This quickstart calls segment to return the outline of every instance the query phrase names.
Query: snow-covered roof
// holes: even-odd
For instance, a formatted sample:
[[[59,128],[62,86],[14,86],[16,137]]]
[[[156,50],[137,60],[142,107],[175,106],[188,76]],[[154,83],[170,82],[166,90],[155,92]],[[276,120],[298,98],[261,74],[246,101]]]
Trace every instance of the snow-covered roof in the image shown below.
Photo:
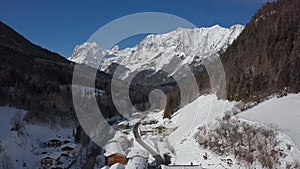
[[[187,165],[171,166],[169,166],[161,165],[161,168],[164,169],[204,169],[200,166],[196,166],[196,165],[191,166]]]
[[[134,158],[129,160],[127,166],[127,168],[132,169],[144,169],[148,164],[147,160],[145,158],[139,157],[134,157]]]
[[[42,142],[48,143],[46,142],[52,142],[61,141],[61,139],[59,138],[50,138],[52,139],[48,139]]]
[[[125,169],[125,166],[123,164],[117,163],[113,165],[109,168],[112,169]]]
[[[63,148],[66,147],[75,148],[76,146],[76,144],[72,143],[67,143],[69,144],[65,144],[61,147]]]
[[[162,128],[171,129],[176,127],[171,123],[167,124],[159,124],[155,125],[155,128],[164,127]]]
[[[125,125],[125,126],[129,125],[129,122],[127,121],[123,121],[119,123],[118,122],[118,126]]]
[[[132,150],[128,153],[127,158],[141,157],[145,159],[147,159],[149,155],[149,153],[143,150],[139,149],[134,149]]]
[[[47,154],[42,156],[42,159],[50,158],[56,160],[61,157],[61,152],[53,152],[49,154]]]
[[[153,130],[154,129],[149,126],[141,126],[140,129],[140,131],[143,131],[148,132],[146,131],[152,132]]]
[[[112,140],[112,141],[108,143],[105,147],[106,153],[104,154],[106,157],[110,156],[114,154],[118,154],[126,156],[126,154],[121,147],[120,143],[118,141]]]

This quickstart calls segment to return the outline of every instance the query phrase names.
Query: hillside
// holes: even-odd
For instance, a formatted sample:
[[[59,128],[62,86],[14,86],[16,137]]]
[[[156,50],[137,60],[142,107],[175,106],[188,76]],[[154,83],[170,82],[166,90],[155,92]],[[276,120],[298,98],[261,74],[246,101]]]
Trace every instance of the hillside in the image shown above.
[[[228,87],[228,98],[230,99],[247,101],[264,99],[265,97],[275,93],[281,93],[286,87],[288,92],[299,92],[300,90],[300,32],[300,0],[279,0],[277,1],[266,3],[262,8],[257,11],[251,20],[246,26],[244,30],[239,36],[221,57],[225,69]]]
[[[2,22],[0,24],[0,58],[1,62],[0,67],[0,105],[14,106],[29,111],[27,115],[28,121],[43,122],[55,122],[65,126],[78,124],[72,101],[71,89],[74,64],[63,57],[35,45],[30,42]],[[103,108],[104,116],[109,117],[115,115],[116,111],[111,100],[109,89],[111,78],[111,76],[105,73],[98,71],[95,83],[97,88],[106,91],[107,98],[98,98],[99,103]],[[84,74],[81,84],[76,84],[78,85],[85,86],[84,82],[92,76],[88,74]],[[81,64],[81,68],[86,70],[91,69],[94,69]],[[119,81],[121,86],[123,82]],[[84,95],[88,96],[89,92]]]
[[[220,169],[225,168],[287,168],[299,168],[300,161],[299,160],[300,154],[298,142],[299,134],[296,130],[299,128],[298,119],[296,107],[300,94],[292,94],[282,98],[273,98],[228,119],[224,118],[224,112],[234,114],[240,111],[235,106],[241,103],[224,100],[218,100],[216,95],[210,95],[202,96],[175,112],[172,116],[170,120],[163,119],[163,111],[149,113],[143,121],[145,125],[141,127],[149,129],[156,126],[171,126],[173,129],[170,134],[146,134],[143,138],[148,144],[153,146],[156,150],[162,154],[169,154],[172,158],[171,165],[189,165],[192,163],[195,165],[200,165],[205,168],[216,168]],[[146,123],[152,120],[157,120],[159,123],[152,125]],[[289,109],[286,107],[290,107],[288,115],[282,114],[284,109]]]

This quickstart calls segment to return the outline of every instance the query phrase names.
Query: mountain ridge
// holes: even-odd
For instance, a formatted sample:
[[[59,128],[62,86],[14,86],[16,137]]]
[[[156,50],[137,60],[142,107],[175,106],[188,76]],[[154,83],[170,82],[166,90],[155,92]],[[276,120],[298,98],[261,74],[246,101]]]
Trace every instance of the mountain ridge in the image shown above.
[[[165,34],[151,34],[147,36],[137,45],[131,48],[126,48],[121,50],[116,46],[110,50],[103,49],[94,42],[90,43],[86,42],[81,45],[76,46],[69,60],[79,63],[84,63],[96,68],[98,63],[101,71],[106,71],[112,63],[116,63],[125,67],[129,70],[125,73],[125,78],[130,73],[137,71],[147,70],[148,69],[156,72],[164,68],[164,66],[171,64],[173,58],[179,58],[182,62],[176,66],[180,67],[185,64],[191,64],[193,61],[207,58],[211,55],[218,53],[224,52],[227,48],[239,34],[243,30],[244,26],[240,25],[234,25],[229,28],[224,28],[218,25],[210,27],[192,29],[180,28]]]

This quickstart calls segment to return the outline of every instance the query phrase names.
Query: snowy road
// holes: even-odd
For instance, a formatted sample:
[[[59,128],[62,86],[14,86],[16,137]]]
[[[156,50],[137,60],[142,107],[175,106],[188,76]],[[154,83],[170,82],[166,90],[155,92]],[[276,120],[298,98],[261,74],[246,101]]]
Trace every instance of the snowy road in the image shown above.
[[[139,125],[142,123],[140,122],[139,122],[134,125],[133,130],[134,136],[137,142],[142,146],[155,158],[156,162],[156,167],[157,169],[160,165],[164,164],[164,160],[163,159],[160,155],[159,153],[158,153],[152,148],[143,141],[140,136],[138,131]]]

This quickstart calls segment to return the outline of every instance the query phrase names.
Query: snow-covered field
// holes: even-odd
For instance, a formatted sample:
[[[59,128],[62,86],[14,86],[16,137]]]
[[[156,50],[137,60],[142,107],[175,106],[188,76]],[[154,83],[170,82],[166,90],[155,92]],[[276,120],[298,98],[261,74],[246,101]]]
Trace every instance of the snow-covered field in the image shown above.
[[[161,152],[165,153],[168,148],[170,153],[172,153],[172,164],[179,165],[188,165],[192,163],[195,165],[201,165],[206,168],[249,168],[249,166],[235,159],[234,156],[219,156],[206,149],[203,149],[195,140],[194,136],[198,129],[203,124],[207,124],[213,121],[217,117],[223,117],[225,112],[229,110],[236,109],[235,105],[236,103],[223,100],[217,100],[216,95],[207,95],[205,96],[201,96],[175,113],[172,117],[171,123],[178,128],[167,137],[170,146],[161,146],[164,144],[158,144]],[[300,154],[293,142],[288,136],[290,136],[299,146],[300,132],[296,130],[300,130],[299,115],[300,111],[297,108],[300,102],[300,94],[296,95],[295,94],[282,98],[274,98],[264,102],[238,115],[238,118],[246,119],[244,121],[250,124],[264,125],[273,127],[277,126],[279,130],[277,138],[281,140],[280,146],[290,144],[294,147],[289,156],[288,159],[298,158]],[[162,118],[162,112],[155,113],[150,113],[146,119],[156,119],[161,123],[165,122]],[[151,142],[155,136],[151,137],[148,136],[144,138]],[[261,168],[261,166],[257,163],[256,167]],[[156,138],[163,140],[160,136]],[[171,146],[173,150],[170,149]]]
[[[224,112],[230,110],[234,107],[234,103],[222,100],[218,100],[216,96],[217,95],[207,95],[205,96],[201,96],[191,103],[187,105],[174,114],[171,120],[178,128],[168,137],[169,141],[172,145],[174,145],[178,144],[183,137],[190,137],[195,133],[197,129],[201,124],[213,121],[216,117],[220,117],[224,116]]]
[[[240,117],[252,121],[258,122],[263,124],[270,125],[278,129],[286,134],[291,137],[296,145],[300,148],[300,94],[290,94],[286,97],[278,98],[273,98],[261,103],[254,107],[238,115]]]

